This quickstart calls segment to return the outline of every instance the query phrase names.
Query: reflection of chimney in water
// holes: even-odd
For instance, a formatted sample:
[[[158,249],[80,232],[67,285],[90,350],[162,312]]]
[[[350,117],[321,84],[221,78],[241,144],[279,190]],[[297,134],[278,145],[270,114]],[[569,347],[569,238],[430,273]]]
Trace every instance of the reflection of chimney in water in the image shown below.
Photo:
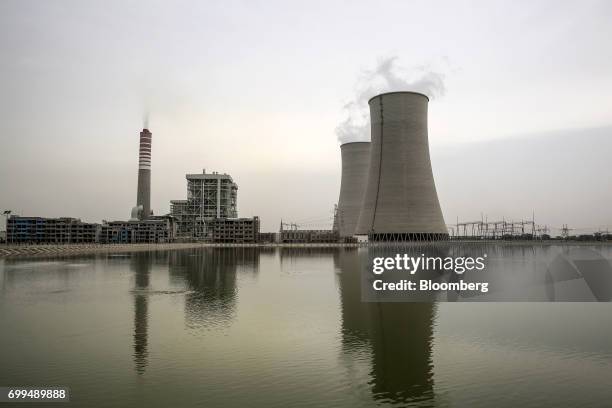
[[[148,361],[148,300],[146,290],[149,286],[151,263],[150,253],[133,253],[131,261],[131,268],[135,274],[134,299],[134,328],[133,343],[134,353],[133,355],[137,373],[144,374]]]
[[[369,303],[361,301],[361,267],[366,257],[362,249],[341,249],[337,261],[337,266],[341,300],[343,352],[348,355],[360,353],[365,345],[369,345],[371,356],[370,382],[375,400],[392,401],[401,405],[407,405],[433,396],[432,349],[433,326],[436,312],[434,303]]]

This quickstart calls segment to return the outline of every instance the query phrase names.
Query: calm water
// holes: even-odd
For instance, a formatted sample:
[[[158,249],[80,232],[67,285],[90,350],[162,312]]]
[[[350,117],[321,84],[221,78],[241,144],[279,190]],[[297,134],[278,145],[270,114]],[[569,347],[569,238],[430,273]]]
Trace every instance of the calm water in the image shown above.
[[[445,406],[462,407],[607,407],[612,406],[612,304],[600,303],[361,303],[358,249],[248,249],[205,249],[94,256],[47,260],[0,260],[0,385],[63,385],[72,388],[72,406],[125,407],[139,406],[274,407]],[[525,252],[511,250],[507,256],[520,262]]]

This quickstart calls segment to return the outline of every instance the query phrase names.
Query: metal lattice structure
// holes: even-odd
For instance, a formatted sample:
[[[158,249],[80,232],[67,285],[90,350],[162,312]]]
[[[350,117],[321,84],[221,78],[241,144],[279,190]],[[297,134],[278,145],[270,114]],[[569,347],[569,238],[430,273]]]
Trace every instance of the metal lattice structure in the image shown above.
[[[511,239],[521,239],[525,240],[536,239],[542,239],[542,237],[547,235],[550,230],[546,225],[537,225],[534,220],[508,221],[504,220],[493,221],[482,220],[478,221],[458,222],[455,226],[449,226],[453,239],[465,240],[480,239],[490,240]]]
[[[222,218],[237,218],[237,193],[238,187],[230,175],[216,172],[210,173],[204,172],[200,174],[187,174],[187,200],[171,200],[171,214],[177,221],[177,237],[182,238],[198,239],[200,240],[211,239],[211,231],[208,231],[207,226],[212,220]]]

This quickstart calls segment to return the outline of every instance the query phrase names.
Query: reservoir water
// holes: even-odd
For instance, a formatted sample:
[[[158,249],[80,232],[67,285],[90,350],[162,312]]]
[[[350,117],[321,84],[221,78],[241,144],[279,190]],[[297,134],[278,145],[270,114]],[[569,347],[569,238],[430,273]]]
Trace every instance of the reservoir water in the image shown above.
[[[382,406],[459,407],[612,407],[612,303],[365,303],[361,301],[358,248],[202,248],[185,250],[97,255],[48,259],[0,259],[0,386],[68,386],[71,391],[71,406],[96,407],[359,407]],[[509,250],[503,253],[509,269],[525,260],[525,250]],[[611,247],[597,247],[609,259]]]

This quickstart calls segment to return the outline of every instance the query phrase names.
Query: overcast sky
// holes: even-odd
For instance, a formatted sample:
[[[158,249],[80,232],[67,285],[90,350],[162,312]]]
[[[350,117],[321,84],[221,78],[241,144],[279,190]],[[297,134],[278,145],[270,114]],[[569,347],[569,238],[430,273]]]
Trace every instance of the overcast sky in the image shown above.
[[[146,110],[150,113],[150,128],[153,133],[152,206],[157,215],[169,211],[169,200],[186,198],[185,174],[206,170],[230,173],[239,185],[239,216],[261,215],[264,230],[277,230],[280,218],[315,227],[329,222],[339,191],[340,157],[336,129],[346,118],[345,104],[354,100],[361,80],[386,60],[393,59],[404,72],[435,72],[443,82],[443,90],[430,103],[429,130],[435,176],[447,223],[476,218],[484,211],[492,217],[521,218],[536,212],[539,221],[557,225],[568,223],[578,227],[612,226],[610,170],[612,111],[612,1],[447,2],[225,1],[52,1],[0,0],[0,207],[27,215],[79,217],[89,221],[128,218],[136,197],[138,137]],[[537,143],[538,153],[549,172],[542,175],[532,159],[527,166],[513,166],[507,155],[535,154],[526,141]],[[489,168],[468,168],[465,157],[475,152],[492,157]],[[581,168],[579,175],[568,173],[561,181],[550,177],[570,165]],[[549,193],[551,179],[564,187],[562,197]],[[527,180],[540,194],[535,199],[519,180]],[[516,205],[506,206],[508,193]],[[572,140],[585,145],[578,150]]]

